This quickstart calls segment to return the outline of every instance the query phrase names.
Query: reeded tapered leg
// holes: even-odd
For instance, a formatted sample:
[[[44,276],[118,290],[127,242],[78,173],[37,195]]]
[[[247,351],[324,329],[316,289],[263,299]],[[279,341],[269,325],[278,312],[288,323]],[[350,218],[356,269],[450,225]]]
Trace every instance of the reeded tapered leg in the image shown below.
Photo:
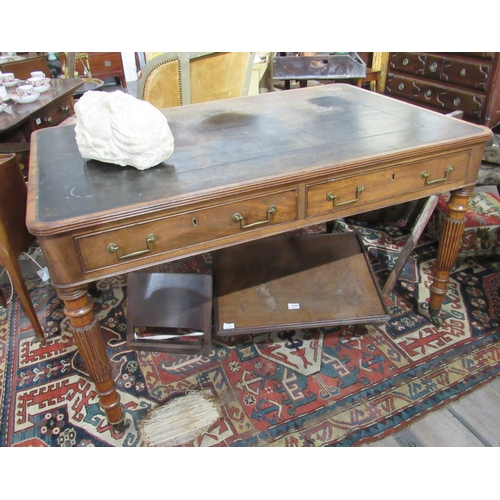
[[[439,315],[444,297],[446,293],[449,280],[450,273],[456,261],[457,256],[461,243],[466,220],[465,216],[469,207],[468,203],[472,192],[472,188],[453,191],[447,204],[448,211],[442,222],[439,245],[437,256],[435,274],[433,283],[430,288],[430,292],[429,312],[431,321],[438,326],[442,325]]]
[[[84,363],[96,387],[100,400],[100,405],[106,413],[109,423],[117,430],[124,430],[128,425],[124,417],[124,412],[112,378],[110,362],[108,358],[99,323],[93,311],[93,303],[86,286],[77,288],[67,289],[56,288],[59,297],[65,304],[64,312],[70,321],[74,338]]]

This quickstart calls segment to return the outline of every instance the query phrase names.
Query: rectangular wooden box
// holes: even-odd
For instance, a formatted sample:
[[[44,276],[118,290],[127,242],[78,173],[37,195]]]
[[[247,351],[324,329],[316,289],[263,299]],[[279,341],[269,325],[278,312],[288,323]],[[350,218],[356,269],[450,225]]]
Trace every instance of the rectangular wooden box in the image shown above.
[[[128,296],[127,307],[127,346],[132,349],[139,350],[196,354],[209,354],[211,350],[212,310],[212,279],[210,275],[175,273],[134,272],[129,274],[127,292]],[[137,334],[146,331],[147,335],[141,336]]]
[[[389,317],[360,237],[355,233],[291,236],[281,235],[227,248],[214,252],[214,318],[216,335],[229,335],[337,325],[338,324],[379,323],[388,321]]]

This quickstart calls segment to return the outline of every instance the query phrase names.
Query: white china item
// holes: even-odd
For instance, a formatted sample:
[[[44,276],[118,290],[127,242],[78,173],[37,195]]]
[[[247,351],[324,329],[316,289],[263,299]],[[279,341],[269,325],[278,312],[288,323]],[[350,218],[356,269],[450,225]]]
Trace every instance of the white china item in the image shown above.
[[[13,101],[17,103],[18,104],[27,104],[36,101],[40,96],[39,92],[34,92],[33,94],[25,96],[21,96],[18,94],[12,94],[10,95]]]

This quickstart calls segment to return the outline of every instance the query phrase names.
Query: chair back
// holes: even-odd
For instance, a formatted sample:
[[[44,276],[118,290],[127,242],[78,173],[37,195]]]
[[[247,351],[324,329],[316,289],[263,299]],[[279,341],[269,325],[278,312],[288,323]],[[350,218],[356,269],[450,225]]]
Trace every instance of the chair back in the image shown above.
[[[171,107],[230,98],[248,95],[249,88],[255,53],[251,52],[203,52],[195,53],[167,52],[154,57],[144,66],[138,85],[138,98],[149,102],[159,109]]]

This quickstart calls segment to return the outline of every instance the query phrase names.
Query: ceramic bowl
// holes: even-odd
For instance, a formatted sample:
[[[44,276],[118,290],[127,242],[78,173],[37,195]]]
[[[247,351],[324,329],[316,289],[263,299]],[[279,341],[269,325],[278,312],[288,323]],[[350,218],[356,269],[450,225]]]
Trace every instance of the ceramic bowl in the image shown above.
[[[19,84],[20,80],[19,79],[15,79],[15,80],[8,82],[4,82],[4,84],[6,88],[10,88],[15,86]]]
[[[43,93],[50,89],[50,84],[46,84],[48,85],[38,86],[40,87],[35,87],[35,91],[39,93]]]
[[[15,102],[19,104],[25,104],[30,103],[35,101],[39,98],[40,94],[38,92],[34,92],[32,95],[20,97],[19,94],[11,94],[11,98]]]

